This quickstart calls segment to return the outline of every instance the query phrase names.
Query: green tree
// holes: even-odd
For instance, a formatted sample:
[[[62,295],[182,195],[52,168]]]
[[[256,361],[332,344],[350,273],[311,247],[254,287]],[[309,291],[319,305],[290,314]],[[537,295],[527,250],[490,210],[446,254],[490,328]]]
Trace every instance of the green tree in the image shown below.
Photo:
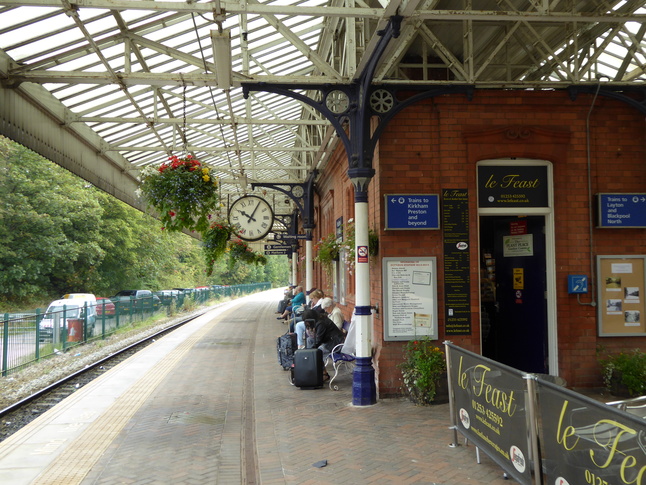
[[[199,240],[182,233],[163,231],[159,221],[129,206],[58,166],[8,139],[0,137],[0,302],[14,306],[56,298],[68,292],[89,292],[108,297],[122,289],[166,289],[176,287],[194,287],[209,284],[236,284],[269,281],[274,285],[285,285],[289,280],[289,260],[283,256],[270,256],[266,265],[248,265],[237,262],[230,271],[226,257],[217,261],[213,275],[207,279],[204,255]]]
[[[0,264],[0,299],[24,299],[43,293],[54,294],[62,288],[74,288],[88,284],[92,277],[93,267],[104,255],[96,239],[99,231],[98,225],[101,215],[101,208],[94,197],[96,189],[82,182],[68,172],[57,167],[21,146],[2,138],[0,142]]]

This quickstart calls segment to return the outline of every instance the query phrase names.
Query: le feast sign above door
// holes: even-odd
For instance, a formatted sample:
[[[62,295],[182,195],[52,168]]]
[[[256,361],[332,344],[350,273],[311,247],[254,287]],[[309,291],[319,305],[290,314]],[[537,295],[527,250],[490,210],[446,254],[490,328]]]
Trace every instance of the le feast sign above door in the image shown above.
[[[478,199],[480,208],[492,207],[499,208],[510,208],[549,207],[548,186],[548,168],[544,165],[479,165],[478,170]]]

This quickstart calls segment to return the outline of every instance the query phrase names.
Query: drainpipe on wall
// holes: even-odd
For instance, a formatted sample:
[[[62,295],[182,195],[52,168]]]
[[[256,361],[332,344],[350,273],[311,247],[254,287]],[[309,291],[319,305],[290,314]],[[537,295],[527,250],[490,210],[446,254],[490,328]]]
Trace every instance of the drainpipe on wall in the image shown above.
[[[589,207],[589,247],[590,269],[591,276],[590,280],[591,298],[591,302],[581,302],[579,293],[577,299],[579,304],[596,307],[596,273],[594,257],[594,218],[593,213],[594,201],[592,192],[591,155],[590,140],[591,136],[590,131],[590,119],[600,88],[601,77],[599,77],[597,87],[589,110],[586,118],[587,170],[588,199]]]

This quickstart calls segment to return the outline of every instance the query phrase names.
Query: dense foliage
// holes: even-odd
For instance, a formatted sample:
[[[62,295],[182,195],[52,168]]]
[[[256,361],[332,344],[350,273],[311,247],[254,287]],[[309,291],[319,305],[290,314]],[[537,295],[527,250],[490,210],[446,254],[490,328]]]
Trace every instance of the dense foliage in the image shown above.
[[[428,337],[419,340],[409,341],[404,348],[404,361],[398,366],[402,372],[403,388],[413,402],[423,405],[430,404],[435,398],[439,381],[446,371],[446,364],[445,355],[441,348],[437,347]]]
[[[613,386],[619,383],[625,387],[631,397],[640,396],[646,394],[646,354],[638,349],[634,349],[630,351],[622,352],[615,354],[609,354],[599,359],[602,369],[602,375],[605,387],[612,393]],[[618,383],[612,382],[618,379]]]
[[[3,311],[36,303],[41,304],[70,292],[91,292],[101,296],[109,296],[120,290],[138,288],[156,290],[177,287],[192,287],[210,284],[234,284],[268,281],[275,285],[285,285],[289,280],[289,262],[284,256],[270,256],[267,266],[257,265],[248,266],[238,262],[230,269],[226,260],[216,262],[212,275],[208,277],[201,242],[184,234],[160,230],[160,222],[121,202],[67,171],[19,145],[0,137],[0,303]]]

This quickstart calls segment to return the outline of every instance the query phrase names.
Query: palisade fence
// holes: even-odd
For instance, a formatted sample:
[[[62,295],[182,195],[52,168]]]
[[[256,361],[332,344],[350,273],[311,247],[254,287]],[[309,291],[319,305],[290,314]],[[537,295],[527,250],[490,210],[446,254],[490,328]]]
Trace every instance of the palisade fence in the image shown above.
[[[34,312],[15,314],[0,314],[1,321],[0,335],[1,345],[0,350],[1,372],[3,376],[49,356],[63,352],[82,343],[94,340],[104,339],[121,328],[146,319],[160,312],[171,314],[174,309],[180,312],[185,305],[201,304],[214,300],[230,297],[236,297],[271,288],[271,284],[266,282],[207,288],[185,291],[171,297],[167,296],[159,300],[149,297],[136,299],[132,297],[128,300],[99,300],[93,311],[86,306],[80,317],[74,312],[65,308],[61,311],[46,313],[38,308]],[[44,328],[43,320],[49,321],[49,328]]]
[[[625,403],[620,402],[605,404],[565,388],[558,378],[540,374],[528,374],[460,348],[449,342],[445,342],[452,428],[454,432],[454,445],[458,445],[458,433],[476,446],[476,461],[480,461],[480,451],[484,452],[510,476],[521,484],[580,485],[646,485],[646,423],[642,413],[633,414],[614,407]]]

